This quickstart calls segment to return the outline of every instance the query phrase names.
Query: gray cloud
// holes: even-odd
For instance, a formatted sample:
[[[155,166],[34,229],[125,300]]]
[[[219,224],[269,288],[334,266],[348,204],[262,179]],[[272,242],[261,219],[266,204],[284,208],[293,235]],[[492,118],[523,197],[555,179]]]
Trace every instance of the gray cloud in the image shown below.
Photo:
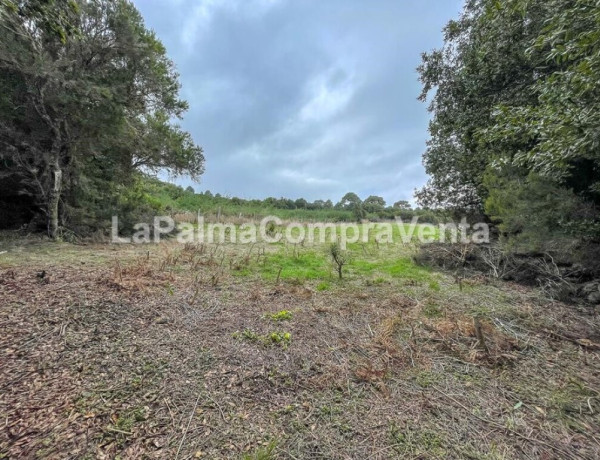
[[[138,0],[136,4],[151,27],[163,41],[179,70],[183,86],[182,95],[190,102],[190,110],[182,124],[205,150],[207,169],[200,185],[181,178],[179,182],[197,189],[250,198],[279,197],[338,200],[346,191],[354,191],[364,198],[371,194],[382,195],[388,202],[411,198],[414,189],[427,180],[420,160],[427,136],[428,115],[425,106],[416,100],[420,90],[415,69],[420,61],[420,53],[441,45],[441,27],[460,11],[460,2],[444,0],[381,0],[370,2],[358,0]]]

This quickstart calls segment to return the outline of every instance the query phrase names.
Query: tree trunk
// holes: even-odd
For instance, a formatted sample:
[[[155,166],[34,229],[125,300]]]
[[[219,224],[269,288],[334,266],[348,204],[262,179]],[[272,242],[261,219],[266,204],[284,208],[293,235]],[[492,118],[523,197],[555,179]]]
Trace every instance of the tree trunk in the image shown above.
[[[51,166],[51,173],[53,177],[53,185],[48,198],[47,210],[48,218],[48,233],[50,238],[57,240],[60,238],[59,231],[59,206],[62,184],[62,171],[60,168],[59,157],[58,152],[54,152],[53,159]]]

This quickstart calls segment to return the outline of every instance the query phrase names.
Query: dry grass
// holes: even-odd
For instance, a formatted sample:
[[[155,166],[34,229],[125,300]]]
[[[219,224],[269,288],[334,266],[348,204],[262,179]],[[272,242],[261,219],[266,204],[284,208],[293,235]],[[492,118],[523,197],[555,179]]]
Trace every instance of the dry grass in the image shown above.
[[[330,290],[317,290],[320,280],[293,282],[263,281],[256,275],[239,276],[246,267],[261,260],[263,250],[226,246],[166,245],[148,248],[99,246],[37,245],[11,250],[10,259],[0,260],[0,360],[3,366],[0,381],[0,458],[267,458],[314,459],[461,458],[485,459],[534,458],[599,458],[600,450],[598,312],[544,300],[534,290],[478,279],[467,280],[460,289],[453,279],[436,274],[437,285],[400,277],[382,283],[368,283],[358,276],[339,282],[332,278]],[[293,314],[284,321],[273,321],[269,315],[286,310]],[[268,339],[288,333],[289,344]]]

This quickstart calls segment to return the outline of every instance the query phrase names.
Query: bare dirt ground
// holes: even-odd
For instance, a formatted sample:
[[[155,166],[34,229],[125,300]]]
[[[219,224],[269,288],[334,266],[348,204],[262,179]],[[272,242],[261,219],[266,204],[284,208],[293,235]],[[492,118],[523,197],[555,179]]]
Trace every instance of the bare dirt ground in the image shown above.
[[[396,274],[388,279],[353,277],[324,286],[317,280],[266,280],[255,272],[240,270],[241,262],[260,265],[261,248],[247,249],[169,245],[140,247],[13,242],[0,260],[0,458],[275,458],[306,459],[471,458],[600,459],[600,333],[598,311],[544,300],[535,291],[482,278],[467,279],[460,288],[450,276],[432,272],[433,283]]]

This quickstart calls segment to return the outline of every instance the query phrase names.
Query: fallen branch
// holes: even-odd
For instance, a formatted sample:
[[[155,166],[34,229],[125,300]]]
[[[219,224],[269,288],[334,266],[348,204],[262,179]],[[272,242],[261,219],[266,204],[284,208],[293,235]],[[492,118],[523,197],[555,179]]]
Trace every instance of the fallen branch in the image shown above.
[[[110,427],[107,427],[106,430],[112,432],[126,435],[130,436],[134,434],[131,432],[125,431]]]
[[[557,333],[553,331],[547,329],[542,330],[552,337],[562,340],[568,341],[574,344],[582,346],[582,347],[594,350],[600,350],[600,344],[593,342],[588,339],[583,338],[579,338],[566,332],[562,334]]]
[[[175,460],[177,460],[182,447],[186,436],[188,431],[193,417],[198,405],[200,399],[200,395],[198,395],[196,402],[192,411],[189,418],[188,423],[184,432],[177,451],[176,455]]]

